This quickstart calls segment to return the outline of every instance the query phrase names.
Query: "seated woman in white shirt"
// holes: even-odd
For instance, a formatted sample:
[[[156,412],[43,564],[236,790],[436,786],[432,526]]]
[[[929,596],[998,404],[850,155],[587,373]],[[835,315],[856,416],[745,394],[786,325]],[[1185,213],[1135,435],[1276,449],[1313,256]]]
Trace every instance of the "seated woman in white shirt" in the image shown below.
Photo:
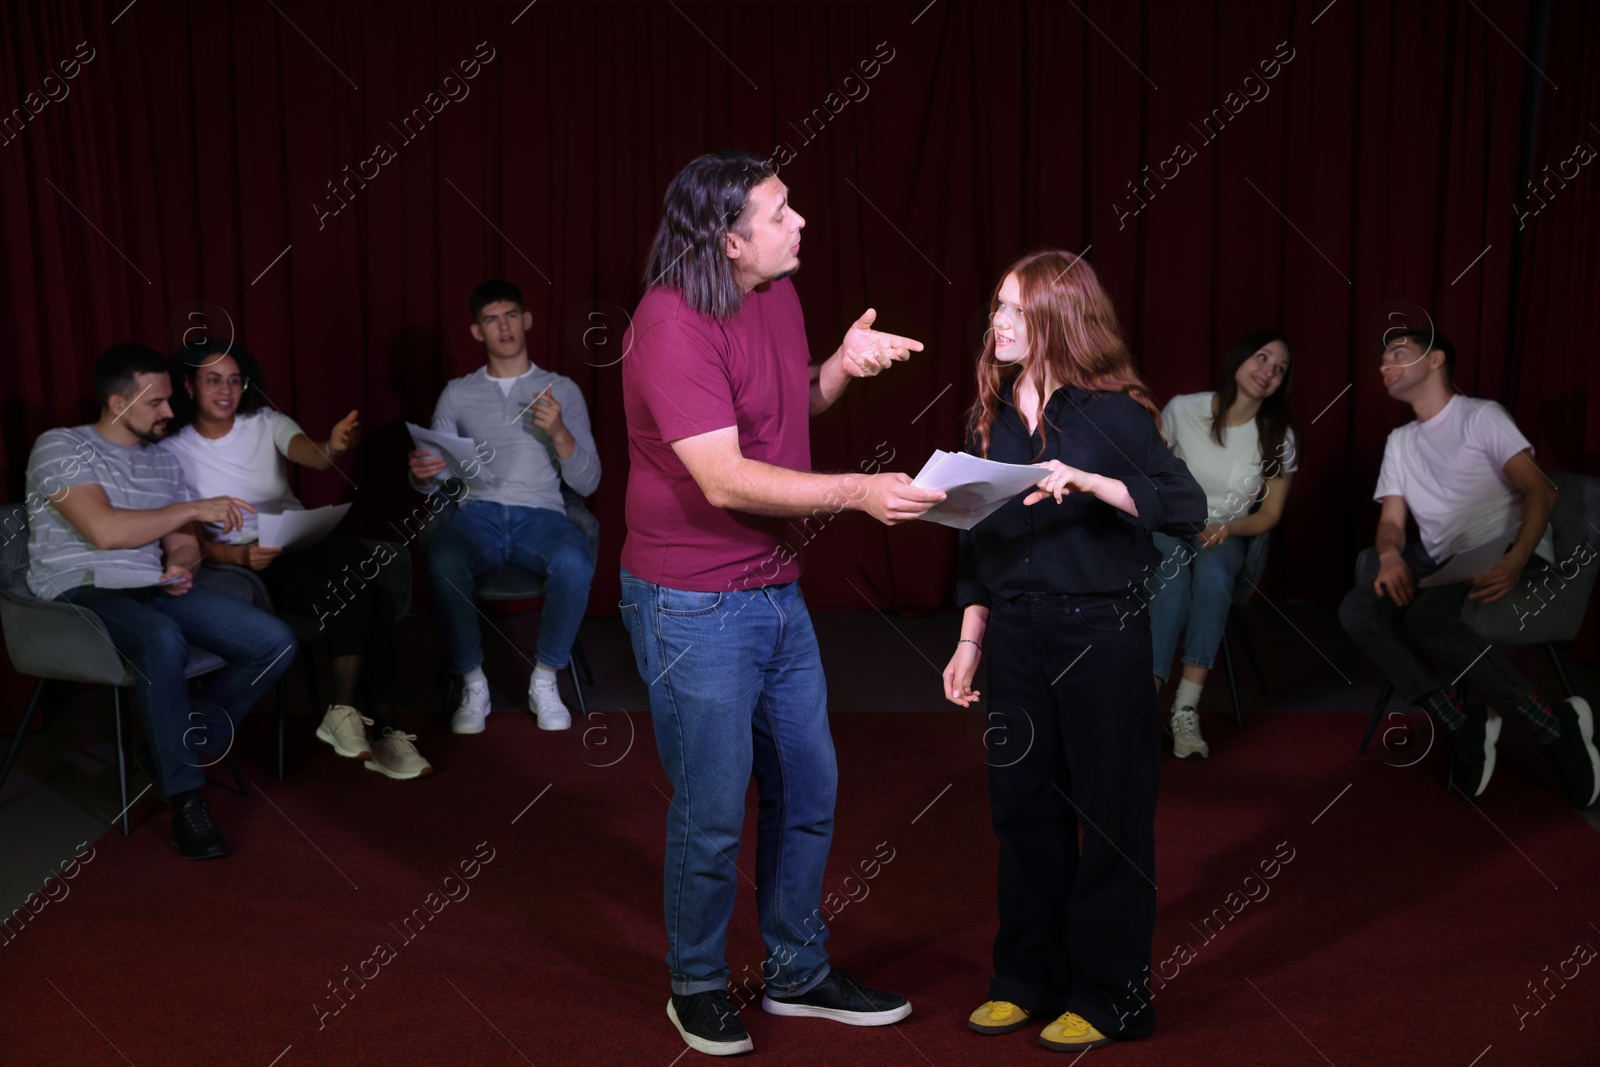
[[[368,578],[375,556],[355,538],[336,532],[308,548],[287,552],[258,544],[255,513],[241,528],[227,533],[217,526],[206,527],[201,549],[206,560],[249,567],[260,574],[277,610],[312,615],[320,620],[335,679],[335,701],[325,712],[316,733],[341,756],[364,759],[366,768],[406,780],[431,774],[431,765],[415,750],[414,736],[401,731],[394,709],[398,678],[393,604],[385,590]],[[261,514],[303,509],[288,484],[286,460],[317,470],[328,470],[359,438],[358,412],[352,411],[333,428],[326,443],[313,442],[292,419],[270,406],[256,359],[238,345],[212,340],[178,352],[172,361],[174,419],[163,445],[181,461],[190,490],[203,497],[225,492],[251,503]],[[369,717],[356,710],[363,665],[368,668],[373,699]],[[380,733],[371,740],[365,727],[378,726]]]
[[[1182,633],[1183,639],[1182,672],[1169,720],[1174,754],[1180,758],[1206,758],[1210,750],[1200,733],[1197,711],[1202,690],[1222,640],[1234,591],[1252,537],[1264,535],[1280,522],[1297,465],[1298,437],[1288,408],[1293,367],[1287,339],[1277,330],[1259,330],[1246,335],[1231,349],[1214,391],[1174,397],[1163,411],[1163,435],[1207,495],[1208,524],[1201,534],[1186,539],[1154,534],[1164,560],[1153,581],[1150,607],[1156,690],[1162,690]]]

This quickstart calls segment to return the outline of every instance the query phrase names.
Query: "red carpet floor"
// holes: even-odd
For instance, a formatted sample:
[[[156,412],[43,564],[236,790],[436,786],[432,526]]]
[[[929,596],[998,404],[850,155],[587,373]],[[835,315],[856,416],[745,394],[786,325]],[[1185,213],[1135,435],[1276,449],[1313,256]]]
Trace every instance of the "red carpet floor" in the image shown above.
[[[525,715],[495,714],[485,735],[458,739],[427,723],[420,743],[440,772],[427,782],[392,783],[301,739],[301,766],[281,785],[246,760],[253,797],[212,790],[212,808],[237,854],[224,861],[186,865],[170,850],[164,810],[147,807],[131,840],[112,833],[0,951],[0,1061],[7,1065],[192,1064],[669,1064],[693,1062],[663,1014],[667,993],[658,892],[666,787],[643,716],[612,715],[605,726],[542,735]],[[1393,757],[1353,755],[1362,720],[1344,715],[1255,716],[1242,731],[1208,716],[1211,761],[1165,764],[1158,832],[1159,917],[1156,940],[1158,1033],[1086,1055],[1117,1064],[1595,1064],[1600,971],[1578,947],[1600,945],[1600,838],[1545,788],[1545,770],[1530,750],[1509,744],[1490,792],[1476,808],[1444,792],[1439,753],[1405,769]],[[993,854],[975,715],[871,713],[834,717],[843,779],[828,884],[847,902],[832,920],[834,961],[912,999],[916,1014],[895,1028],[865,1029],[744,1012],[762,1063],[954,1065],[1069,1062],[1037,1046],[1033,1030],[985,1039],[965,1030],[965,1015],[984,998],[993,915]],[[758,973],[762,954],[746,879],[728,947],[736,983]],[[1276,877],[1246,882],[1266,861]]]

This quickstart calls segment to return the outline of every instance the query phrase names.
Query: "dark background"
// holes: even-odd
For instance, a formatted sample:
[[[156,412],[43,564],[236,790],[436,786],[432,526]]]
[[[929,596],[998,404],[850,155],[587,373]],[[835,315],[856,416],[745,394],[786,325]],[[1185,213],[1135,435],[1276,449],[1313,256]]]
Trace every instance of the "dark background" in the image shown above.
[[[19,500],[30,443],[44,429],[94,418],[88,368],[100,349],[126,338],[169,349],[187,327],[235,334],[264,364],[271,401],[320,438],[351,407],[361,410],[367,438],[338,474],[299,474],[307,504],[354,500],[353,525],[380,537],[418,502],[405,483],[406,419],[426,423],[442,384],[484,360],[468,333],[468,290],[486,276],[518,281],[533,313],[532,358],[575,379],[587,396],[606,473],[592,504],[605,532],[590,610],[614,613],[627,461],[617,356],[667,181],[692,156],[720,147],[778,150],[794,204],[809,220],[799,288],[819,359],[869,304],[882,328],[921,338],[928,350],[878,379],[857,385],[812,428],[817,470],[855,469],[893,449],[893,468],[915,473],[933,448],[958,448],[986,300],[1005,264],[1038,246],[1083,251],[1101,273],[1157,397],[1209,388],[1227,345],[1250,328],[1281,326],[1297,360],[1293,402],[1306,445],[1263,592],[1335,603],[1376,520],[1370,497],[1386,433],[1409,415],[1382,393],[1370,340],[1396,307],[1449,333],[1461,351],[1460,388],[1507,404],[1549,469],[1595,470],[1600,428],[1588,420],[1600,299],[1600,159],[1569,174],[1519,226],[1518,190],[1600,136],[1600,6],[1586,2],[1007,2],[481,3],[113,0],[106,3],[9,3],[0,9],[0,107],[67,93],[0,137],[0,420],[0,493]],[[890,530],[850,513],[831,521],[809,549],[806,587],[812,606],[929,612],[951,600],[954,532],[924,523]],[[1184,142],[1195,153],[1136,216],[1128,185]],[[340,212],[327,184],[382,144],[396,153]],[[394,127],[434,91],[449,102],[409,143]],[[1202,121],[1248,92],[1258,96],[1207,138]],[[60,63],[94,52],[66,82]],[[473,80],[457,68],[491,53]]]

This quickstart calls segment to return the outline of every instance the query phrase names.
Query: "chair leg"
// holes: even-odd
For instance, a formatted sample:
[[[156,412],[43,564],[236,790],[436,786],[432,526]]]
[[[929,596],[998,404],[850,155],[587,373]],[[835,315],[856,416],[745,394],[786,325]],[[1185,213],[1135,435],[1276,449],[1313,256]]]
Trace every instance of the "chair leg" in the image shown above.
[[[1554,642],[1547,642],[1544,646],[1549,657],[1553,669],[1562,688],[1564,698],[1571,698],[1577,694],[1565,670],[1564,665]]]
[[[231,747],[224,758],[235,780],[240,796],[249,796],[249,792],[238,766],[235,754]]]
[[[307,688],[313,714],[319,716],[326,710],[320,700],[320,692],[315,659],[314,655],[308,654],[300,657],[303,662]]]
[[[1238,637],[1244,651],[1247,662],[1255,677],[1264,700],[1270,703],[1270,695],[1261,665],[1248,632],[1248,628],[1244,625],[1242,617],[1236,609],[1230,611],[1230,621],[1234,632]]]
[[[573,686],[581,716],[586,717],[588,713],[582,683],[579,677],[579,671],[574,663],[570,671],[572,678]]]
[[[112,687],[116,750],[119,781],[119,794],[121,806],[121,819],[124,837],[131,835],[130,806],[127,794],[127,777],[126,754],[124,744],[124,719],[121,687]]]
[[[1366,754],[1370,741],[1393,694],[1394,688],[1390,683],[1385,682],[1381,690],[1370,717],[1368,725],[1358,750],[1358,754]]]
[[[575,638],[572,647],[572,658],[582,676],[583,681],[590,686],[595,685],[595,679],[584,651],[581,641]]]
[[[277,684],[276,709],[277,751],[276,769],[277,779],[280,783],[285,780],[286,721],[288,700],[286,684],[281,678]]]
[[[2,790],[11,770],[24,738],[30,727],[39,705],[47,680],[40,678],[29,700],[18,728],[12,739],[0,768],[0,790]]]
[[[1225,631],[1221,645],[1221,649],[1224,666],[1236,720],[1236,725],[1242,728],[1242,707],[1239,695],[1233,661]]]

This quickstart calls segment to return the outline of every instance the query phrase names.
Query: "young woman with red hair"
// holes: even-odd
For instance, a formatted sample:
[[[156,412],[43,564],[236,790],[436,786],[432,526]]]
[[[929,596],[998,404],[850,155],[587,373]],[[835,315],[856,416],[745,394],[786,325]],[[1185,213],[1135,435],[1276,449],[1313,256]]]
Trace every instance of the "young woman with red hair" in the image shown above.
[[[1040,465],[1048,470],[1032,492],[1012,500],[962,536],[958,603],[965,608],[960,639],[944,674],[946,698],[967,708],[980,696],[971,686],[980,657],[988,649],[988,760],[992,820],[999,843],[998,903],[1000,918],[988,999],[968,1021],[981,1034],[1007,1033],[1056,1015],[1039,1039],[1048,1048],[1073,1052],[1146,1035],[1155,1028],[1147,986],[1155,912],[1154,817],[1161,747],[1156,701],[1151,688],[1152,638],[1140,588],[1161,559],[1151,537],[1157,529],[1194,534],[1207,518],[1204,494],[1160,436],[1157,410],[1134,367],[1110,300],[1090,265],[1071,253],[1044,251],[1026,256],[1009,268],[995,291],[969,419],[968,452],[1001,462]]]

